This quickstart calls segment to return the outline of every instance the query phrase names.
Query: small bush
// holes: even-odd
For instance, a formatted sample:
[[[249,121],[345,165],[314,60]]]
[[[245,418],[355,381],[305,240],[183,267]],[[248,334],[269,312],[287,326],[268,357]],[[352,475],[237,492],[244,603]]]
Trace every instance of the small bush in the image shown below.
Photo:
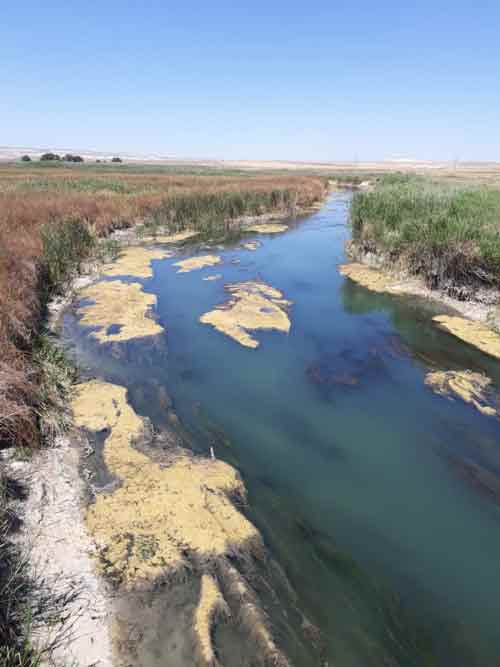
[[[30,156],[28,155],[24,155],[21,157],[21,161],[24,162],[30,162],[32,161]]]
[[[84,162],[84,160],[81,156],[77,155],[70,154],[66,154],[63,158],[63,161],[68,162],[80,163]]]
[[[59,161],[61,157],[57,154],[50,152],[48,152],[41,155],[40,158],[41,161]]]
[[[119,157],[113,157],[111,160],[112,163],[122,163],[122,159]]]

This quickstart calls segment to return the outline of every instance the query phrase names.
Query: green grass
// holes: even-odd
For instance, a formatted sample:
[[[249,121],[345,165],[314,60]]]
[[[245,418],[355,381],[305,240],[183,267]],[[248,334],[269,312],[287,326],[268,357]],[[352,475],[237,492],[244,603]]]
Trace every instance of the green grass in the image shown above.
[[[37,412],[42,441],[50,446],[54,443],[56,437],[66,432],[72,424],[69,403],[72,387],[77,378],[77,367],[58,343],[56,338],[48,333],[42,333],[38,336],[33,353],[33,362],[39,373],[40,379],[37,400]]]
[[[153,235],[163,228],[172,231],[179,231],[190,228],[200,231],[202,235],[212,238],[231,235],[234,220],[244,215],[258,215],[272,211],[292,212],[296,203],[296,195],[292,190],[278,188],[268,191],[246,191],[205,193],[197,192],[172,196],[164,200],[162,204],[153,212],[150,219],[143,227],[141,231]]]
[[[351,214],[354,241],[366,249],[374,250],[388,254],[391,260],[404,260],[412,273],[423,275],[430,286],[439,287],[450,282],[466,285],[481,284],[500,285],[500,191],[479,186],[455,187],[438,183],[427,178],[402,174],[391,174],[380,178],[374,191],[355,193],[353,200]]]
[[[46,271],[47,279],[45,288],[50,292],[62,289],[70,276],[80,270],[81,263],[94,249],[96,242],[87,225],[81,219],[69,219],[45,224],[40,231],[43,249],[43,261]]]

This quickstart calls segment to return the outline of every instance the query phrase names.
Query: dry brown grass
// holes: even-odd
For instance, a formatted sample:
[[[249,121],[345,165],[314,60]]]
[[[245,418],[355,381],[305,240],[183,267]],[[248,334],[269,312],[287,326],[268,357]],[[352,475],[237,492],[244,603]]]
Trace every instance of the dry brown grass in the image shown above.
[[[118,170],[24,167],[0,165],[0,348],[2,352],[0,360],[0,446],[11,445],[34,446],[39,440],[37,411],[39,372],[32,360],[32,348],[43,313],[48,280],[40,231],[43,226],[69,220],[81,221],[98,236],[104,236],[113,229],[143,222],[167,201],[180,195],[200,195],[224,193],[268,193],[273,190],[292,191],[298,206],[307,206],[319,200],[324,195],[325,181],[317,177],[288,175],[250,176],[210,175],[205,176]]]

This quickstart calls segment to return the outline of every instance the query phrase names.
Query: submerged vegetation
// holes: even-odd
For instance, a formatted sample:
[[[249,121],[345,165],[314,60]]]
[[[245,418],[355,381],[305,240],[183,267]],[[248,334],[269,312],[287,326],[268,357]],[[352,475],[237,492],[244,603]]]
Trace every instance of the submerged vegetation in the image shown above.
[[[353,199],[351,215],[354,241],[364,250],[385,253],[388,262],[401,261],[411,273],[422,276],[429,287],[447,289],[453,295],[467,298],[463,288],[484,285],[500,285],[500,191],[480,185],[456,186],[437,182],[425,177],[405,174],[389,174],[380,178],[373,191],[356,193]]]

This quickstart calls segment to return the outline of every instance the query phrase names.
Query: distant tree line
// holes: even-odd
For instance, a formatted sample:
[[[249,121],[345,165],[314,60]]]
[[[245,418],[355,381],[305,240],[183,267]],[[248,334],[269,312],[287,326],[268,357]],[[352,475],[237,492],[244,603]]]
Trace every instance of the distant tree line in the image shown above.
[[[84,158],[79,155],[75,155],[67,153],[62,157],[56,153],[50,152],[46,152],[40,156],[40,161],[60,161],[67,162],[80,163],[84,162]],[[26,162],[31,162],[32,158],[28,154],[21,156],[21,161]],[[119,157],[113,157],[110,162],[117,163],[122,163],[122,159]],[[98,158],[96,161],[98,163],[104,162]]]

